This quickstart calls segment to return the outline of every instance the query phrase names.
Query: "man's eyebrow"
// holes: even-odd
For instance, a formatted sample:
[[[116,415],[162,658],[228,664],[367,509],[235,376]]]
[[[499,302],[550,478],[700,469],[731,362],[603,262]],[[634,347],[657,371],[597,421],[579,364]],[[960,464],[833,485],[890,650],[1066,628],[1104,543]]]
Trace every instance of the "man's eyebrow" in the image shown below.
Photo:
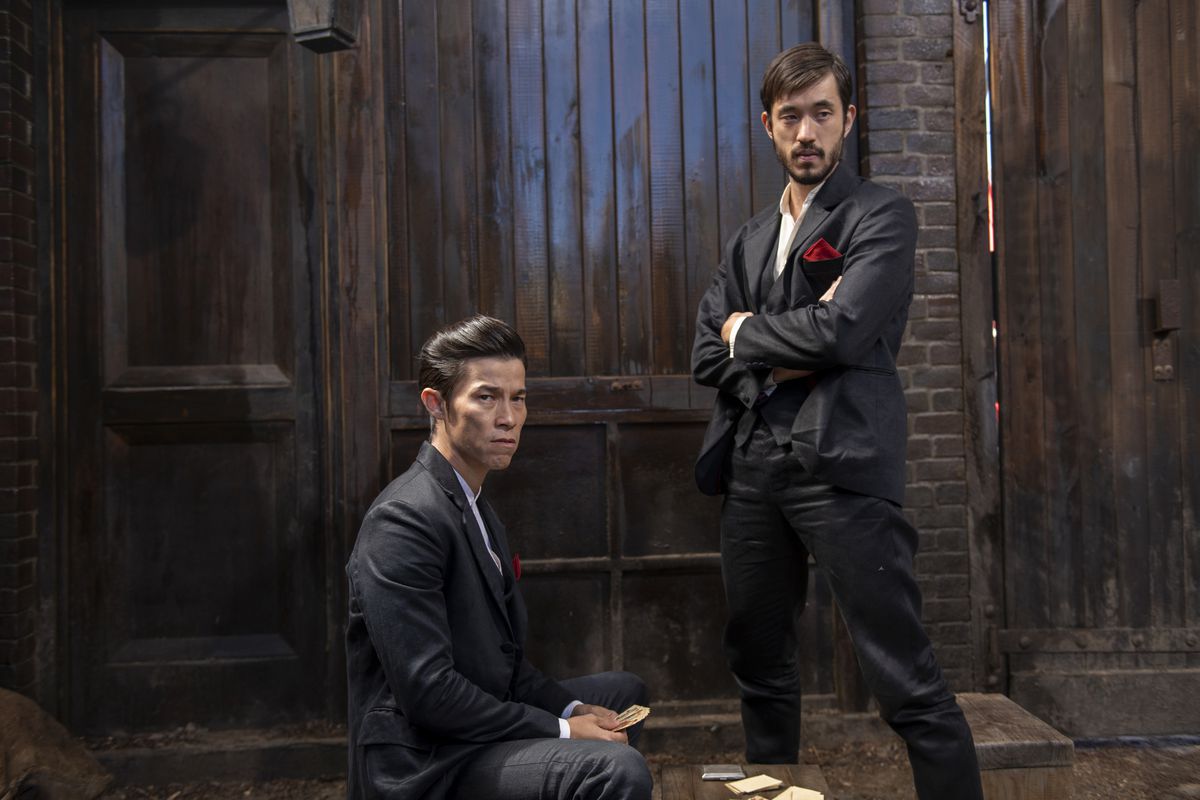
[[[829,99],[820,99],[810,104],[812,108],[831,109],[835,108],[835,103]],[[794,112],[802,108],[800,105],[788,103],[783,105],[779,108],[778,113]]]
[[[493,394],[499,394],[503,392],[502,387],[489,384],[480,383],[473,386],[471,392],[487,392]],[[527,394],[527,389],[523,386],[513,392],[513,394]]]

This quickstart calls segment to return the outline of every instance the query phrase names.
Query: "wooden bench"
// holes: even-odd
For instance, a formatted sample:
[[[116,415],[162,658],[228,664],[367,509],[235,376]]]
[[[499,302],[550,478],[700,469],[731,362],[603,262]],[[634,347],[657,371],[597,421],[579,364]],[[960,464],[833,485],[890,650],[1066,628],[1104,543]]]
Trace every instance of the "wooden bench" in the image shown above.
[[[654,800],[734,800],[734,796],[722,781],[701,781],[702,766],[698,764],[682,765],[664,765],[654,770]],[[741,764],[747,777],[765,773],[783,781],[785,786],[794,785],[819,791],[832,800],[828,787],[819,767],[815,765],[784,765],[780,764],[758,765]],[[774,797],[780,790],[760,793],[767,797]]]
[[[985,800],[1070,800],[1073,795],[1073,778],[1074,746],[1071,740],[1002,694],[967,693],[958,695],[958,701],[971,727],[980,764]]]

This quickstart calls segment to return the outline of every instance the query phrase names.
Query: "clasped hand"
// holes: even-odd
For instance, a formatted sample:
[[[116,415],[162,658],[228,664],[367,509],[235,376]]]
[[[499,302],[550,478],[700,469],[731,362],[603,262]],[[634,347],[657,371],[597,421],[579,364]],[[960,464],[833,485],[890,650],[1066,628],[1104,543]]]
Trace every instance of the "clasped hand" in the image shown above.
[[[617,726],[617,715],[614,711],[598,705],[581,704],[575,707],[572,712],[572,716],[567,720],[570,730],[571,738],[610,741],[628,744],[627,735],[622,731],[614,731],[610,728]]]
[[[812,374],[812,370],[799,370],[780,367],[774,367],[772,373],[773,382],[779,383],[798,378],[806,377]],[[723,324],[721,330],[722,341],[728,346],[735,322],[739,319],[754,316],[753,312],[738,311],[730,314]],[[839,276],[821,296],[820,302],[827,302],[832,299],[837,288],[843,278]]]

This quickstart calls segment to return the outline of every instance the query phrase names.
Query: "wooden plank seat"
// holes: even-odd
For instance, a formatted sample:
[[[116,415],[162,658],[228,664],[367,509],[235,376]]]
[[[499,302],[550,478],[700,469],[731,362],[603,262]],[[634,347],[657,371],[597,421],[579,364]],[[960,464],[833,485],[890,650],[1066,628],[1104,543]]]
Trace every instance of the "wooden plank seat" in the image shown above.
[[[702,765],[697,764],[665,765],[655,769],[655,781],[654,800],[734,800],[734,796],[722,781],[701,781]],[[794,785],[822,792],[832,800],[827,784],[818,766],[809,764],[776,764],[758,765],[742,763],[742,769],[748,777],[764,773],[784,781],[784,787]],[[774,797],[780,790],[760,793],[767,797]]]
[[[1073,778],[1074,746],[1071,740],[1002,694],[965,693],[958,695],[958,701],[971,727],[980,764],[985,800],[1070,800],[1073,795]]]

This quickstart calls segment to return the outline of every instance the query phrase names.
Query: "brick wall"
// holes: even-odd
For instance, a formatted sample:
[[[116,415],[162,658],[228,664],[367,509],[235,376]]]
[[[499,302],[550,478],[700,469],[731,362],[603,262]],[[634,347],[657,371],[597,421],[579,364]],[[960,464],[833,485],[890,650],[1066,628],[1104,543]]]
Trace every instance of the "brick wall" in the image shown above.
[[[34,74],[30,0],[11,0],[0,7],[0,686],[30,693],[35,685],[34,654],[37,490],[36,389],[35,383],[36,273],[32,78]]]
[[[960,691],[972,688],[962,377],[962,358],[955,220],[954,129],[953,0],[861,0],[858,24],[864,170],[873,180],[896,187],[915,203],[920,230],[917,252],[915,294],[899,366],[908,399],[909,419],[907,512],[922,535],[916,571],[925,598],[924,617],[942,666],[953,688]]]

